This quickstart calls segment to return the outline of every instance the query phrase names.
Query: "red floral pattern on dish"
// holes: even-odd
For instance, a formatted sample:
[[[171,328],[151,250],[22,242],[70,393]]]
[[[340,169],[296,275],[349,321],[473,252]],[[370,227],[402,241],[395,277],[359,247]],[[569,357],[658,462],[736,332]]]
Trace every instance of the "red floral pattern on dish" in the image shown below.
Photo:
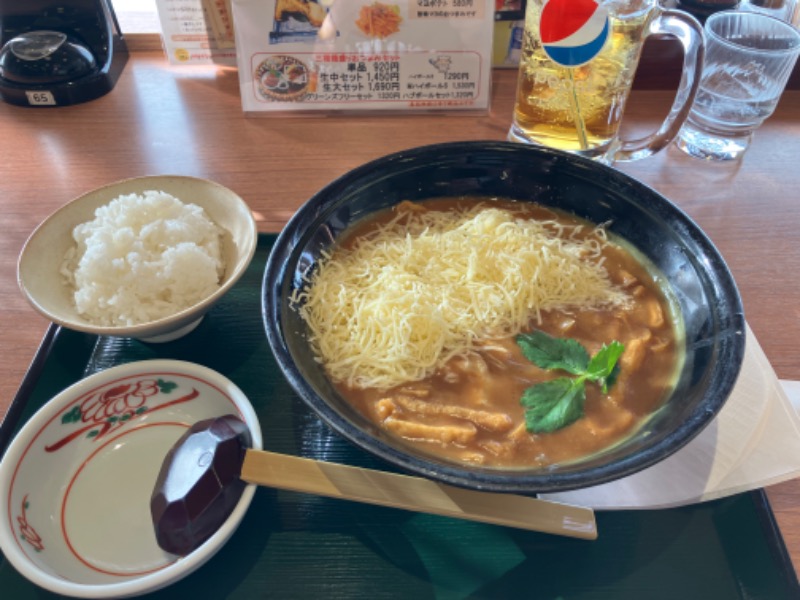
[[[176,382],[149,378],[126,383],[117,384],[112,387],[95,391],[67,409],[62,415],[60,422],[64,425],[82,424],[83,426],[44,448],[48,452],[55,452],[70,442],[84,435],[89,438],[96,440],[118,430],[145,412],[151,413],[179,403],[190,401],[199,396],[199,392],[194,387],[187,393],[174,399],[168,396],[179,386]],[[160,400],[166,400],[160,404],[156,404]]]
[[[43,540],[32,526],[28,523],[27,516],[27,510],[29,506],[27,493],[22,500],[21,507],[21,514],[16,517],[19,528],[19,533],[21,538],[33,547],[36,552],[40,552],[44,550]]]

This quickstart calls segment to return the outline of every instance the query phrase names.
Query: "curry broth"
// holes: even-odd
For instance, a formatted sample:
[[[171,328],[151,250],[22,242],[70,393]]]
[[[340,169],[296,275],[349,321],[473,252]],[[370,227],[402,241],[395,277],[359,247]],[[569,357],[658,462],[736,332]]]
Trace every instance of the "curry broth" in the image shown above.
[[[657,409],[673,386],[683,353],[677,310],[648,267],[621,246],[610,242],[603,250],[604,265],[612,282],[627,291],[634,301],[630,308],[546,311],[541,313],[539,323],[532,319],[531,326],[555,337],[577,339],[591,355],[613,339],[625,344],[616,381],[605,394],[594,384],[586,385],[585,415],[567,427],[545,435],[528,433],[520,397],[529,386],[564,375],[561,371],[543,370],[526,359],[513,338],[482,341],[471,355],[455,357],[427,379],[384,389],[361,389],[338,383],[337,389],[361,414],[384,429],[425,452],[443,459],[491,467],[520,468],[549,465],[575,460],[613,445],[634,431],[644,418]],[[578,218],[533,204],[487,198],[487,204],[510,210],[526,218],[554,220],[566,225],[587,225],[577,236],[589,235],[594,226]],[[342,247],[351,247],[355,239],[396,216],[392,210],[355,226],[342,242]],[[449,210],[470,199],[439,199],[421,203],[428,210]]]

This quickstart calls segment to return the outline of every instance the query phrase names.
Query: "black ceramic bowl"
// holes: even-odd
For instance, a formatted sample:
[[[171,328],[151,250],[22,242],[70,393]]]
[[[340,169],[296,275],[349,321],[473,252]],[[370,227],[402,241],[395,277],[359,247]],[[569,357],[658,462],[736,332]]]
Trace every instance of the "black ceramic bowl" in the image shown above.
[[[530,146],[501,142],[461,142],[418,148],[383,157],[349,172],[320,191],[301,207],[279,236],[267,264],[263,285],[263,315],[268,341],[283,372],[297,393],[328,425],[351,442],[405,470],[456,485],[487,490],[531,493],[557,491],[591,486],[632,474],[669,456],[695,437],[717,414],[734,386],[743,358],[745,339],[743,309],[736,285],[722,257],[699,227],[683,212],[657,192],[614,169],[583,158]],[[333,246],[338,235],[357,220],[400,202],[452,196],[496,196],[561,208],[596,223],[610,223],[608,229],[634,245],[664,273],[679,302],[686,331],[686,360],[675,391],[635,434],[612,448],[579,461],[548,468],[502,470],[454,464],[419,453],[366,421],[335,391],[307,343],[305,323],[287,301],[323,251]]]

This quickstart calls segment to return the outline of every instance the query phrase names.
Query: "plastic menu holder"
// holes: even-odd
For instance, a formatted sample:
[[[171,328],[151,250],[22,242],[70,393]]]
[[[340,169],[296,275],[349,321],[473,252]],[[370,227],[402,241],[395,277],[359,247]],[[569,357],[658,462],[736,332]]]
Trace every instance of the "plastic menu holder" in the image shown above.
[[[233,22],[231,15],[231,0],[155,0],[162,32],[162,42],[168,61],[174,65],[205,65],[236,66],[236,50],[234,46]]]
[[[242,106],[245,113],[369,111],[421,112],[442,111],[487,111],[489,107],[495,2],[488,0],[233,0],[232,5]]]

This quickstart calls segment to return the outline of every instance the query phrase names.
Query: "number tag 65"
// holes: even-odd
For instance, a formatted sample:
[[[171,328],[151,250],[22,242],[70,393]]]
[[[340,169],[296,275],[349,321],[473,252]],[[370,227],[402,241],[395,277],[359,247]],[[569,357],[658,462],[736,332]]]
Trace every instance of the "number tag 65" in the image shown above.
[[[25,91],[29,104],[34,105],[57,105],[53,95],[50,91]]]

